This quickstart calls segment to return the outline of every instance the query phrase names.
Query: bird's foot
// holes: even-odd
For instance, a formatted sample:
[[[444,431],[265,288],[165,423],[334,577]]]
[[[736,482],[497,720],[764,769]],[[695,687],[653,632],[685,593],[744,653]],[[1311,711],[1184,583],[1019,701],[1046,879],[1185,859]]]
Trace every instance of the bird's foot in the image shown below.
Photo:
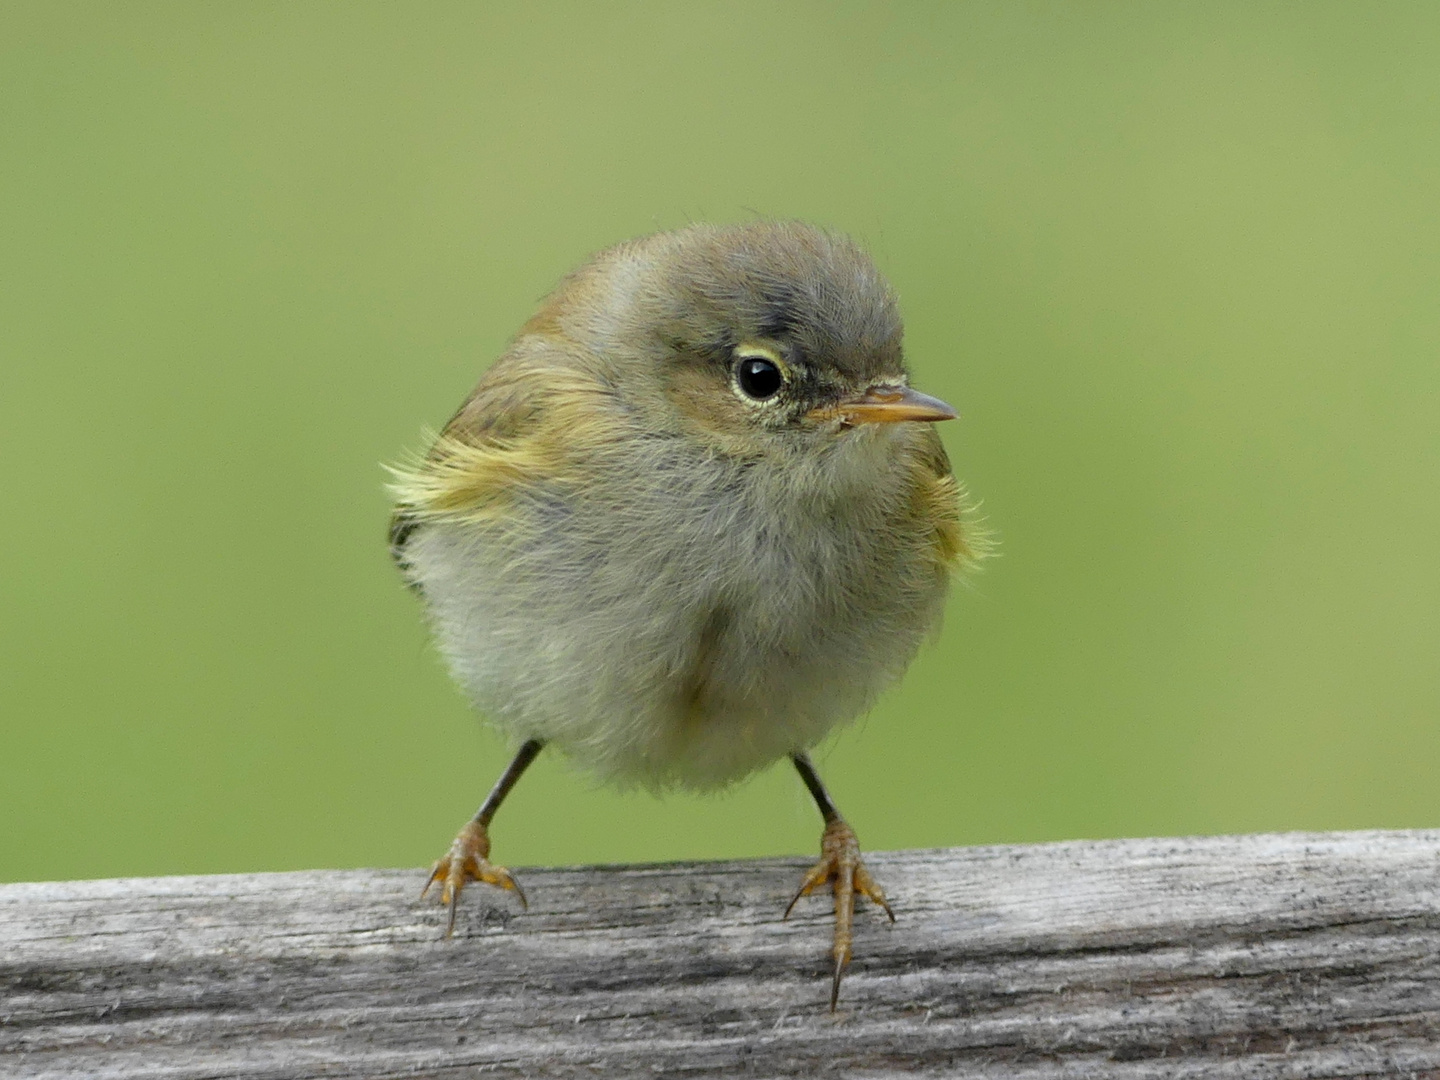
[[[832,1013],[836,1008],[841,980],[852,953],[852,926],[855,895],[862,895],[882,907],[893,924],[895,917],[882,890],[869,873],[861,860],[858,840],[852,828],[837,815],[827,825],[822,836],[820,861],[811,868],[785,912],[786,919],[799,899],[827,883],[833,883],[835,914],[833,945],[834,966],[830,1007]]]
[[[440,902],[450,908],[446,937],[453,935],[456,916],[456,909],[461,892],[469,881],[478,881],[516,892],[523,906],[529,908],[524,893],[508,869],[489,863],[490,840],[485,826],[473,819],[458,833],[446,855],[436,861],[421,895],[422,899],[437,881],[441,882]]]

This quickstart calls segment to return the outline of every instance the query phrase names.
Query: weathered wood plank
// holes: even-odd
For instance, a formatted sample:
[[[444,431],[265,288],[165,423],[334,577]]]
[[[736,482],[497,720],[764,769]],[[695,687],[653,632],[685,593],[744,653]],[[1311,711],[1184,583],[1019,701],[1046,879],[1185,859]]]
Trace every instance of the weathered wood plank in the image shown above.
[[[1138,840],[870,854],[868,862],[896,901],[898,925],[860,911],[854,963],[836,1016],[827,1013],[827,900],[806,901],[788,923],[778,917],[808,859],[523,871],[533,908],[520,915],[509,897],[472,887],[453,940],[442,939],[442,911],[417,899],[420,871],[351,871],[0,885],[0,1075],[30,1077],[293,1077],[746,1075],[769,1076],[940,1074],[985,1077],[1440,1077],[1440,831]]]

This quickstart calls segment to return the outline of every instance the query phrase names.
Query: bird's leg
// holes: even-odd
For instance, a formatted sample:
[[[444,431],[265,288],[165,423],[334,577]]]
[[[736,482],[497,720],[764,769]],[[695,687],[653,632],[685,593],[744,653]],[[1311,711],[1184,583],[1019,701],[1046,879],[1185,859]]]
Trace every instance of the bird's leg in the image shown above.
[[[797,752],[792,759],[802,779],[813,796],[825,822],[821,843],[821,858],[808,873],[785,912],[786,919],[798,900],[828,882],[832,882],[835,908],[835,920],[832,951],[834,962],[830,1006],[832,1012],[836,1009],[841,979],[852,954],[852,926],[855,894],[863,895],[882,907],[893,923],[894,915],[883,892],[862,863],[856,834],[836,809],[807,755]]]
[[[442,883],[440,902],[450,907],[447,936],[453,935],[458,899],[468,881],[479,881],[516,892],[523,906],[528,906],[524,893],[507,868],[489,863],[490,841],[487,828],[502,802],[543,747],[544,741],[533,739],[524,743],[498,780],[473,818],[458,833],[446,855],[436,861],[421,895],[422,899],[437,880]]]

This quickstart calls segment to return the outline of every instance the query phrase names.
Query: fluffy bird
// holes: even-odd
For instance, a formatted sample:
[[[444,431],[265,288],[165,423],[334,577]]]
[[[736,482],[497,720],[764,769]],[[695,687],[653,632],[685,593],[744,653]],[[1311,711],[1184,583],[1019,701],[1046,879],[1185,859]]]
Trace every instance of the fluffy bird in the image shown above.
[[[406,579],[423,598],[440,651],[475,707],[519,747],[515,758],[430,875],[451,915],[467,881],[480,881],[521,893],[510,871],[489,861],[491,819],[510,789],[544,746],[554,746],[599,779],[656,788],[716,789],[788,755],[825,819],[820,858],[791,902],[828,883],[834,895],[832,1010],[851,954],[854,895],[865,895],[893,917],[883,892],[864,867],[855,835],[826,792],[806,752],[835,728],[861,715],[904,670],[939,619],[951,574],[983,553],[933,422],[956,416],[948,404],[910,388],[895,295],[865,252],[849,239],[800,222],[760,222],[734,226],[693,225],[603,250],[563,280],[480,381],[423,458],[397,471],[390,548]]]

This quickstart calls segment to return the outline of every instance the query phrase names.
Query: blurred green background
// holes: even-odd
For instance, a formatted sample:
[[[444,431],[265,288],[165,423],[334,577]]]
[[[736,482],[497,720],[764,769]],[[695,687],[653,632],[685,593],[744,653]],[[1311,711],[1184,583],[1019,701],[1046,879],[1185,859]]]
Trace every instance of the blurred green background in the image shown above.
[[[362,865],[428,865],[479,801],[507,756],[453,690],[386,555],[382,467],[447,416],[558,276],[599,246],[687,221],[794,215],[854,233],[900,290],[917,382],[962,408],[943,435],[1002,542],[1003,556],[953,598],[944,635],[873,715],[821,751],[822,772],[870,849],[1113,835],[1440,825],[1440,6],[1425,4],[1002,4],[7,4],[0,12],[0,874],[5,880]],[[512,865],[813,852],[819,820],[789,768],[776,767],[724,798],[655,798],[600,789],[544,757],[496,822],[496,857]]]

